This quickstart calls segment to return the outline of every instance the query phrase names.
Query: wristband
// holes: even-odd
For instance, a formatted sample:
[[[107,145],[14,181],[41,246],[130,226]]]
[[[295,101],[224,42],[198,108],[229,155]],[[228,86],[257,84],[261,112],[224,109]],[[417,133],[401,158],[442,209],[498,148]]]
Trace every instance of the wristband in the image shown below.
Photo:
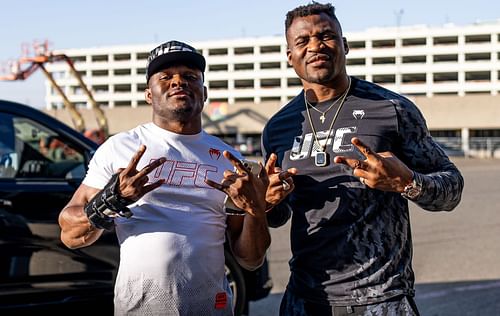
[[[114,224],[113,219],[115,217],[123,217],[130,218],[133,214],[127,206],[128,205],[134,202],[134,201],[126,199],[120,196],[118,192],[119,184],[119,179],[118,174],[113,175],[107,185],[86,204],[84,208],[86,214],[90,222],[94,227],[102,229],[111,230]]]

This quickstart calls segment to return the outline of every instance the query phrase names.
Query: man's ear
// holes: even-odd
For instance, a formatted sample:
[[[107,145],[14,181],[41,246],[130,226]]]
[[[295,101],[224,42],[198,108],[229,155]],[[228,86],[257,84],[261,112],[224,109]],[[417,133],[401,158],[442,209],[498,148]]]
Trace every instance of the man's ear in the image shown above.
[[[291,51],[288,47],[286,51],[287,59],[289,66],[293,66],[291,60]]]
[[[146,88],[145,91],[145,99],[148,104],[152,104],[152,95],[151,90],[150,88]]]
[[[347,55],[349,51],[349,47],[346,37],[341,38],[343,39],[343,43],[346,56]]]
[[[206,86],[202,87],[204,88],[204,101],[205,103],[208,97],[208,90]]]

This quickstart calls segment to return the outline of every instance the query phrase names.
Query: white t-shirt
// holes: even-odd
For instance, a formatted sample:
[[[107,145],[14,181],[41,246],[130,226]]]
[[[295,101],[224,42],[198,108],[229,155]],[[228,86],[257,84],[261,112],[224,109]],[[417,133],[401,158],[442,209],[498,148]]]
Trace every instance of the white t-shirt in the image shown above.
[[[147,148],[137,167],[138,171],[152,161],[163,156],[168,160],[149,174],[149,181],[153,182],[161,178],[167,179],[162,186],[150,192],[129,207],[134,214],[131,218],[115,218],[116,231],[120,245],[120,265],[115,287],[115,315],[232,315],[232,295],[225,277],[223,244],[225,239],[226,217],[223,206],[225,194],[204,184],[205,177],[218,182],[222,179],[224,170],[232,170],[234,166],[221,154],[226,149],[241,157],[234,149],[219,139],[204,132],[194,135],[181,135],[164,130],[151,122],[112,137],[99,147],[91,161],[84,185],[96,188],[103,188],[118,169],[127,167],[132,157],[143,143]]]

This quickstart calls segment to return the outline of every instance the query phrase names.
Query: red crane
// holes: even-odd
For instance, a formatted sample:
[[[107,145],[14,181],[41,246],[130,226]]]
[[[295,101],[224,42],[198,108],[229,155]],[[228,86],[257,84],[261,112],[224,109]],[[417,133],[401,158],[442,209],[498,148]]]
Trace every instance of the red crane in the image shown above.
[[[9,75],[0,76],[0,81],[6,81],[25,80],[38,69],[41,69],[55,90],[58,92],[62,99],[65,107],[69,112],[75,129],[96,141],[101,143],[108,137],[109,133],[107,120],[103,111],[95,100],[91,92],[83,81],[81,76],[75,68],[71,59],[66,54],[55,54],[49,50],[49,44],[47,40],[42,43],[35,42],[33,45],[34,51],[34,56],[29,58],[29,49],[24,45],[23,54],[24,56],[15,61],[11,62]],[[87,96],[90,102],[96,118],[98,130],[86,130],[83,118],[81,114],[73,103],[68,98],[60,86],[56,82],[51,73],[46,70],[45,63],[59,62],[64,61],[69,67],[71,73],[77,80],[80,86]]]

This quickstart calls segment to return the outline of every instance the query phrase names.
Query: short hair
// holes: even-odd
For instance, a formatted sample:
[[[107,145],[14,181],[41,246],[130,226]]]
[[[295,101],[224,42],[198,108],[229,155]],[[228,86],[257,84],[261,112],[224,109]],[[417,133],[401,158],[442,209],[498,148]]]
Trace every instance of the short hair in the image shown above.
[[[289,28],[293,22],[294,19],[298,17],[304,17],[324,13],[330,17],[338,23],[339,27],[341,27],[339,22],[335,14],[335,7],[330,3],[323,4],[313,1],[307,5],[299,6],[294,9],[289,11],[286,15],[285,26],[285,36],[287,33]]]

